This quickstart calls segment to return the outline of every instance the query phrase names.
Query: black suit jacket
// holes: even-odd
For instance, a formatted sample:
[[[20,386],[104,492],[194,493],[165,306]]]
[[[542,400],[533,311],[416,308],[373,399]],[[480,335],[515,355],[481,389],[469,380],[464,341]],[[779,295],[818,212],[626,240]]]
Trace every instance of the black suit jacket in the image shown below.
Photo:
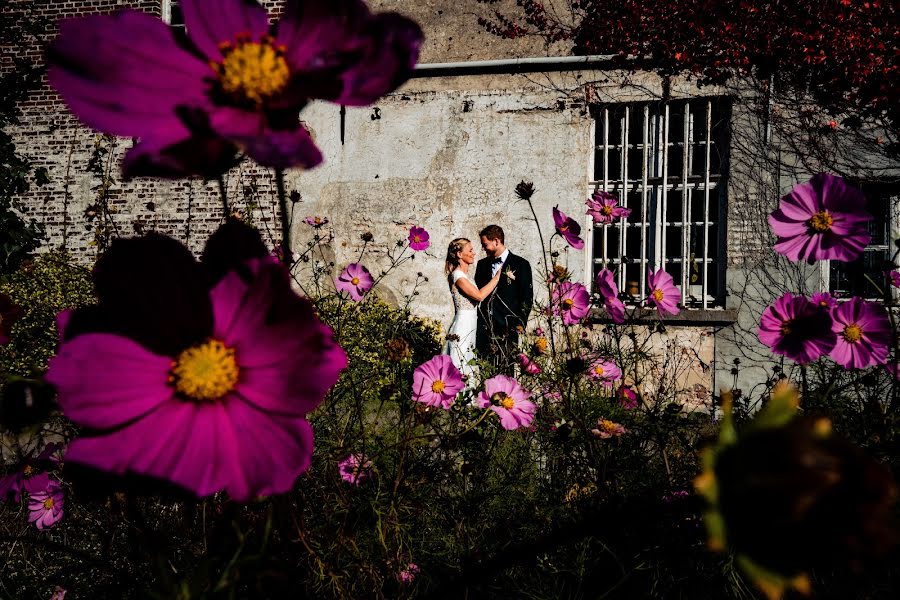
[[[478,305],[478,322],[476,338],[476,349],[487,354],[490,344],[491,337],[499,338],[504,343],[515,342],[518,336],[516,330],[517,325],[526,326],[533,302],[533,285],[531,264],[525,259],[510,252],[502,268],[502,275],[495,290]],[[485,286],[492,277],[492,259],[488,257],[478,261],[474,279],[479,288]]]

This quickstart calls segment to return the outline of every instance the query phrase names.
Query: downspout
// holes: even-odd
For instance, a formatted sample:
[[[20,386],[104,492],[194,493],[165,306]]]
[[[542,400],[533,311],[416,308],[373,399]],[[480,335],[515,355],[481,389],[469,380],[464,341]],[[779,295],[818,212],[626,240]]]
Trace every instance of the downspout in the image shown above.
[[[621,59],[617,54],[604,55],[573,56],[555,57],[538,57],[438,63],[421,63],[416,66],[410,78],[417,78],[497,74],[572,71],[590,68],[606,69],[621,67],[616,62]]]

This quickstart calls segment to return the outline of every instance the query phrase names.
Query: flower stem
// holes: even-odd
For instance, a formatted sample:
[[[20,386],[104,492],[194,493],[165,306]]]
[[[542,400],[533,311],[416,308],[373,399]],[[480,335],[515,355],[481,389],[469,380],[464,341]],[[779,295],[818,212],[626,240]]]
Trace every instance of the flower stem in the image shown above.
[[[219,189],[223,212],[223,220],[227,220],[229,216],[229,206],[227,196],[227,191],[225,182],[223,176],[219,175],[218,179],[218,183]]]
[[[288,216],[287,199],[285,192],[284,177],[284,172],[280,169],[276,169],[275,174],[282,233],[282,261],[287,268],[290,268],[292,257],[292,253],[290,239],[290,234],[291,224]]]

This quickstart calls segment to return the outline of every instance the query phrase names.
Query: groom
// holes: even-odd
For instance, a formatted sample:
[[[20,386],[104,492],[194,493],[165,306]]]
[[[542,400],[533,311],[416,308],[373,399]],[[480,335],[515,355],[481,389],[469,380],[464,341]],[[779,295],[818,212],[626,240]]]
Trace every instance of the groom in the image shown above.
[[[488,225],[479,234],[482,247],[488,257],[478,261],[474,278],[479,289],[487,284],[498,271],[502,273],[496,289],[478,305],[476,348],[484,356],[492,357],[501,368],[512,363],[518,341],[519,329],[524,332],[533,301],[532,272],[530,263],[525,259],[510,252],[505,246],[504,230],[499,225]]]

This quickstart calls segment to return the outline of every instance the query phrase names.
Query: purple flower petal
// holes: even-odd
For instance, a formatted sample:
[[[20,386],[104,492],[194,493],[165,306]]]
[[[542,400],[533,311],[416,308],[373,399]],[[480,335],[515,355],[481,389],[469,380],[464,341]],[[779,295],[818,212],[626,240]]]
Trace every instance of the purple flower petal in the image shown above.
[[[130,339],[108,334],[86,334],[62,344],[57,355],[50,360],[46,380],[54,385],[59,393],[59,403],[65,415],[75,423],[94,428],[116,427],[151,412],[173,395],[173,390],[168,384],[168,372],[172,362],[170,358],[153,354]]]
[[[177,46],[169,28],[157,18],[142,12],[127,10],[111,15],[98,15],[61,21],[59,38],[47,50],[48,78],[51,85],[58,90],[75,114],[89,126],[111,134],[138,137],[147,135],[176,121],[175,107],[181,105],[203,106],[207,104],[205,78],[212,74],[211,68],[201,60]]]
[[[248,35],[254,39],[258,39],[267,33],[269,29],[267,10],[254,0],[181,0],[181,8],[188,36],[198,49],[212,61],[219,62],[223,59],[220,49],[220,44],[235,41],[238,35]]]

